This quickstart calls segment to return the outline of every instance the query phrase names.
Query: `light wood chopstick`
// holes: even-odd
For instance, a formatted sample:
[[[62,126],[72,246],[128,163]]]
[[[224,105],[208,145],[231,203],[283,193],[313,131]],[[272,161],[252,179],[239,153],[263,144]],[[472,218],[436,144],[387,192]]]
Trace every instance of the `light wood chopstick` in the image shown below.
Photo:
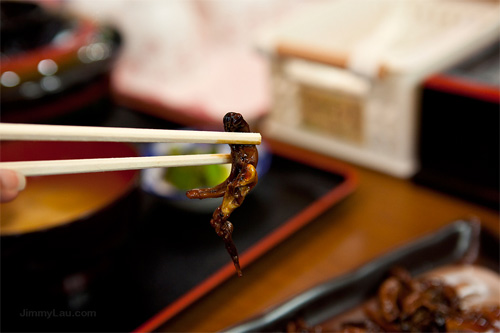
[[[54,125],[22,124],[0,123],[0,140],[46,141],[72,141],[117,142],[169,142],[192,143],[229,144],[248,144],[257,145],[261,143],[261,135],[257,133],[225,132],[213,131],[179,130],[148,129],[130,128],[106,127],[80,126]]]
[[[101,158],[39,161],[4,162],[0,162],[0,169],[9,169],[14,170],[26,176],[37,176],[82,173],[128,170],[133,170],[149,168],[155,168],[220,164],[231,163],[231,158],[230,154],[196,154],[194,155],[160,156],[140,157]]]

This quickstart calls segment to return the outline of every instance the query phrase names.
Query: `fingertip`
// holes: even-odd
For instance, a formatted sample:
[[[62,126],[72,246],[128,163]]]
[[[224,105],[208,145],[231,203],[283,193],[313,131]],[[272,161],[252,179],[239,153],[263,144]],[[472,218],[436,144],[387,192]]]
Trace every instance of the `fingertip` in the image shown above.
[[[18,193],[26,187],[26,179],[24,175],[13,170],[1,170],[0,176],[1,202],[7,202],[12,200],[17,197]]]
[[[15,172],[18,180],[17,189],[19,191],[21,191],[25,189],[26,187],[26,182],[27,184],[26,177],[24,175],[18,172]]]

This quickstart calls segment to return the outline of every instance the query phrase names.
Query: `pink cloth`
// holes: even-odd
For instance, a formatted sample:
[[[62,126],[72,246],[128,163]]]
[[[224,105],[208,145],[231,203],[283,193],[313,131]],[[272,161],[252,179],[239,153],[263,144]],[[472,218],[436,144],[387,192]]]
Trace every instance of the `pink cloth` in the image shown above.
[[[220,123],[224,114],[230,111],[244,114],[249,121],[259,118],[267,112],[270,103],[268,77],[268,66],[265,60],[249,51],[226,49],[212,52],[207,54],[202,66],[185,76],[177,79],[173,82],[167,79],[153,78],[142,73],[140,68],[136,68],[132,65],[120,64],[114,72],[112,79],[113,89],[120,95],[125,95],[131,98],[165,106],[164,115],[167,119],[173,113],[181,113],[200,118],[208,122]]]
[[[97,1],[73,0],[66,3],[68,11],[91,17],[103,23],[115,25],[124,37],[123,50],[112,77],[112,84],[117,96],[146,112],[153,113],[158,116],[182,121],[182,115],[199,118],[208,124],[212,122],[219,124],[224,114],[229,111],[242,113],[248,121],[252,122],[266,113],[270,105],[269,71],[266,60],[254,50],[252,45],[255,32],[264,25],[274,21],[304,0],[254,0],[250,1],[204,0],[179,1],[171,0],[115,0]]]

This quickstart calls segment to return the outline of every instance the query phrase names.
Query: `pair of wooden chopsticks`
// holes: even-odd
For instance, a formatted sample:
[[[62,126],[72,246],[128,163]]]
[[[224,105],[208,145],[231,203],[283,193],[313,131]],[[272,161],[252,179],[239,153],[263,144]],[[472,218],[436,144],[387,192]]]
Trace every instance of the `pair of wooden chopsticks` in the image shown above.
[[[210,131],[176,130],[143,129],[129,128],[49,125],[19,124],[11,124],[1,123],[0,128],[0,140],[47,141],[83,141],[106,142],[134,142],[139,143],[152,142],[228,144],[250,144],[257,145],[261,143],[261,135],[257,133],[224,132]],[[230,154],[196,154],[192,155],[137,157],[78,159],[69,160],[5,162],[0,162],[0,169],[11,169],[21,173],[25,176],[34,176],[94,172],[128,170],[150,168],[188,166],[231,163]]]

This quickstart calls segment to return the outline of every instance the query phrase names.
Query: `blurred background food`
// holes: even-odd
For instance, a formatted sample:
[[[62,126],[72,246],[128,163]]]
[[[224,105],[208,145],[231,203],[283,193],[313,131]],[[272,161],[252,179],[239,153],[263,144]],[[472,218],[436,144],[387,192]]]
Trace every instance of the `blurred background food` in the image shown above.
[[[164,194],[168,194],[174,192],[178,192],[178,197],[185,197],[185,191],[196,188],[205,188],[212,187],[224,181],[228,176],[230,172],[230,165],[203,165],[205,166],[171,168],[167,168],[160,173],[155,180],[148,180],[147,182],[151,187],[160,186],[159,182],[168,183],[173,188],[166,188]],[[150,156],[176,155],[195,154],[205,154],[228,153],[227,147],[214,145],[192,144],[170,144],[153,144],[147,148],[145,155]],[[150,170],[145,170],[144,173],[146,173]]]
[[[248,249],[265,238],[265,246],[250,253],[251,261],[299,229],[352,192],[357,182],[353,170],[379,175],[388,182],[401,181],[409,188],[418,183],[498,212],[499,202],[500,5],[498,1],[450,0],[409,1],[279,0],[168,0],[72,0],[0,1],[1,18],[0,97],[2,122],[182,129],[187,126],[198,129],[222,130],[222,116],[229,111],[242,113],[254,131],[260,131],[271,147],[260,146],[259,180],[266,182],[247,198],[245,209],[233,218],[248,222],[241,229],[243,248]],[[213,274],[221,278],[212,287],[230,276],[220,272],[227,258],[219,243],[212,241],[208,217],[219,202],[186,200],[182,194],[187,188],[212,185],[224,179],[230,166],[208,166],[199,168],[153,169],[137,172],[40,177],[29,178],[26,190],[13,202],[1,205],[2,287],[2,328],[25,330],[53,330],[111,328],[129,332],[166,306],[165,300],[182,300],[181,311],[203,293],[185,300],[181,297]],[[186,153],[168,145],[143,145],[64,144],[1,142],[0,160],[138,155]],[[40,318],[28,321],[18,315],[24,309],[46,309],[99,310],[102,317],[51,321]],[[358,250],[371,239],[362,228],[359,235],[329,242]],[[391,220],[392,212],[379,212],[388,222],[419,233],[418,226]],[[424,213],[405,202],[395,201],[413,217]],[[371,203],[358,198],[356,211],[363,211]],[[385,183],[367,184],[383,190]],[[270,237],[275,228],[280,230],[278,237]],[[199,146],[193,152],[215,147]],[[397,195],[399,201],[413,196]]]
[[[119,199],[134,187],[138,172],[134,171],[120,172],[98,173],[31,177],[29,187],[22,191],[17,199],[1,206],[1,227],[0,232],[1,236],[16,235],[42,231],[67,224],[73,221],[88,217]],[[91,142],[87,143],[49,142],[37,141],[39,142],[8,142],[2,143],[1,150],[2,161],[51,160],[87,158],[118,157],[133,156],[137,154],[133,148],[127,145],[118,143],[110,143],[100,144]]]
[[[407,331],[439,331],[454,332],[462,330],[481,332],[492,330],[499,326],[498,316],[500,281],[498,255],[495,250],[499,246],[497,237],[484,232],[478,232],[481,227],[476,221],[455,221],[432,233],[406,243],[401,248],[384,254],[341,276],[324,281],[261,313],[225,330],[233,332],[300,332],[304,331],[350,332],[345,328],[352,325],[354,329],[362,329],[369,332]],[[447,312],[454,301],[459,302],[461,311],[480,310],[488,315],[467,315],[461,312],[457,317],[457,326],[467,323],[467,327],[449,327],[456,323],[450,319],[454,315]],[[386,304],[382,311],[395,308],[387,303],[401,305],[400,310],[395,311],[391,328],[387,326],[389,315],[380,320],[375,319],[375,324],[369,323],[380,314],[378,307]],[[436,296],[447,288],[442,288],[442,283],[452,286],[454,291],[447,290],[453,301],[444,301],[446,306],[430,306],[442,301],[446,297]],[[431,290],[436,288],[424,305],[411,307],[418,298],[417,293]],[[393,277],[396,273],[405,278],[405,283],[397,283]],[[420,285],[422,278],[440,279],[427,284]],[[385,297],[390,290],[396,296],[389,301]],[[404,291],[409,285],[419,291],[408,292]],[[436,309],[441,309],[439,315],[430,315]],[[384,285],[384,280],[391,277],[392,281]],[[410,308],[416,312],[403,313]],[[413,274],[414,280],[408,279]],[[413,325],[421,327],[407,327]]]
[[[167,200],[168,204],[190,211],[207,212],[211,213],[221,204],[221,200],[217,199],[194,200],[186,198],[186,191],[190,189],[212,187],[221,183],[230,175],[231,166],[227,164],[223,165],[209,165],[190,167],[164,168],[146,169],[141,172],[141,186],[144,191]],[[151,143],[142,147],[142,155],[147,156],[181,155],[194,154],[227,154],[231,152],[228,145],[189,144],[175,143]],[[257,147],[259,154],[259,162],[257,166],[257,171],[260,182],[265,176],[270,167],[272,158],[271,153],[266,143],[264,142]]]

